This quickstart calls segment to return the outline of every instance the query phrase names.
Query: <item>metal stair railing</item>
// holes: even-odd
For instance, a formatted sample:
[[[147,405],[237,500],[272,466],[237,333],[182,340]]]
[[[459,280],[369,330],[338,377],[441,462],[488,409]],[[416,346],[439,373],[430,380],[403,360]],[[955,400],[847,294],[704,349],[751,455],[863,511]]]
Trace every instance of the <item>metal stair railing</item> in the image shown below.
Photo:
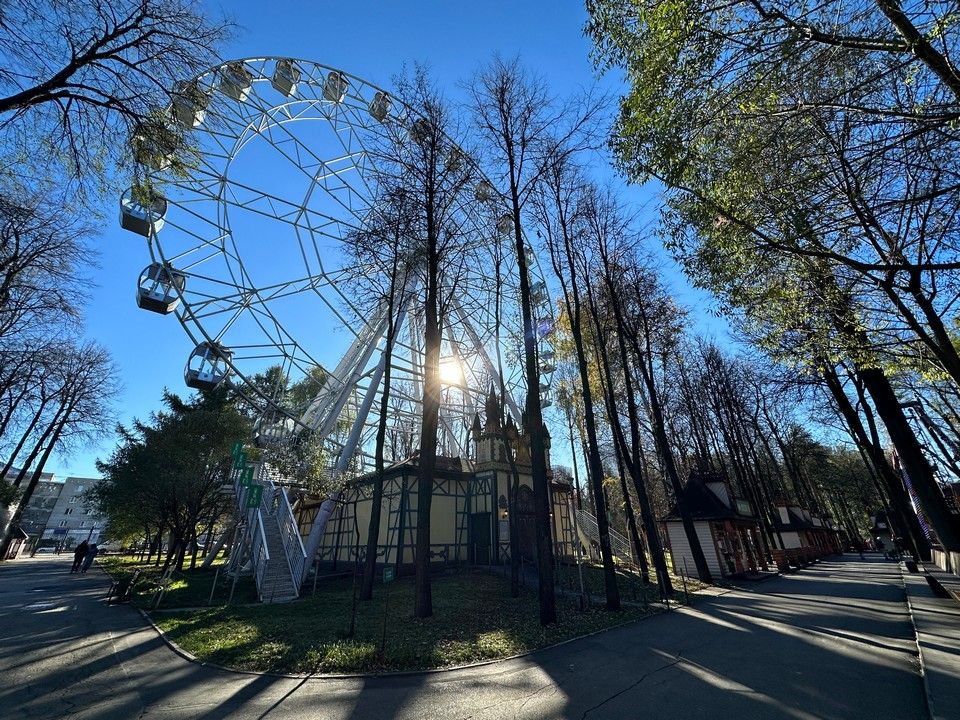
[[[252,533],[250,540],[250,559],[258,595],[262,601],[264,597],[263,585],[270,558],[261,508],[246,508],[246,502],[249,488],[241,483],[241,470],[234,470],[234,489],[239,513],[246,516],[247,526]],[[271,482],[270,486],[264,486],[262,502],[266,503],[271,502],[274,491]]]
[[[302,576],[306,561],[306,554],[296,521],[293,514],[286,489],[274,482],[275,474],[267,463],[260,463],[257,474],[257,481],[264,486],[264,501],[262,507],[266,508],[268,516],[276,519],[283,550],[291,575],[292,590],[297,597],[300,591],[299,580]]]
[[[251,559],[254,572],[256,588],[261,601],[264,601],[264,591],[263,587],[267,568],[270,560],[270,556],[261,515],[259,511],[255,511],[256,513],[254,535],[252,539],[251,552]]]
[[[299,580],[302,576],[307,559],[301,536],[285,489],[279,488],[278,494],[280,498],[277,519],[284,550],[289,564],[294,594],[299,595]]]
[[[596,517],[585,511],[574,508],[580,532],[585,535],[599,547],[600,537]],[[623,558],[628,558],[630,563],[634,563],[633,552],[630,541],[624,536],[615,530],[608,527],[612,553]]]

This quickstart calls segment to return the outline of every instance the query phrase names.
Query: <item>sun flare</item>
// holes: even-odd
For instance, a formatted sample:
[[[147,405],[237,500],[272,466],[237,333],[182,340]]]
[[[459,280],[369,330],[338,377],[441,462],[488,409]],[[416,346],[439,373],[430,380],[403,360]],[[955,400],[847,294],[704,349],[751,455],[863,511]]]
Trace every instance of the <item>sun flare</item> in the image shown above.
[[[464,380],[462,369],[459,362],[454,358],[445,358],[440,361],[439,368],[439,377],[442,384],[449,385],[462,385]]]

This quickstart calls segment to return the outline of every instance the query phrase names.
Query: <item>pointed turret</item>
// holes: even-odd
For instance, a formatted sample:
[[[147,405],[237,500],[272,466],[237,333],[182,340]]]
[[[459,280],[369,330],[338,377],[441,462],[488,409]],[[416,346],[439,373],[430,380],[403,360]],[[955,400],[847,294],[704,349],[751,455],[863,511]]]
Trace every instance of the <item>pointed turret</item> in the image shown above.
[[[485,404],[486,422],[484,428],[484,432],[499,432],[501,425],[501,405],[498,398],[495,386],[492,382]]]
[[[479,439],[482,432],[482,427],[480,418],[479,413],[476,413],[473,422],[471,430],[473,438],[475,441]]]
[[[519,433],[511,415],[508,415],[505,427],[507,437],[510,443],[514,444],[519,435]]]

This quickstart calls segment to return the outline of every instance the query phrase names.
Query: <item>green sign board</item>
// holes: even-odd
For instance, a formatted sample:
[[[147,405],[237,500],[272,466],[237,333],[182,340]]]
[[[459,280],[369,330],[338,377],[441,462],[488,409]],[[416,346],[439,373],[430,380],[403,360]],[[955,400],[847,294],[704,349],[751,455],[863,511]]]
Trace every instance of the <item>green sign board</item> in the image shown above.
[[[241,451],[236,455],[234,457],[234,469],[239,470],[243,469],[245,467],[247,458],[246,453]]]
[[[243,449],[243,445],[242,441],[238,441],[233,444],[231,451],[231,455],[234,459],[241,453]]]
[[[253,484],[253,473],[254,469],[253,466],[247,466],[240,471],[240,484],[245,486],[249,486]]]
[[[259,508],[262,501],[263,489],[263,485],[251,485],[248,489],[246,499],[246,508]]]
[[[383,583],[385,584],[391,582],[395,579],[395,566],[385,566],[383,572]]]

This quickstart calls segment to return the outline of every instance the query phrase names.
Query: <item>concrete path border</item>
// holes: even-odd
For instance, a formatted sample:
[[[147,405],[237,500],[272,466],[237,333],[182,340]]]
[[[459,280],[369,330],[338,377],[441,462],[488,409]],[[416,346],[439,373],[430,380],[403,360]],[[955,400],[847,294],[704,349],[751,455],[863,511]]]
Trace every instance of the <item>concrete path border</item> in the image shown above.
[[[932,720],[957,720],[960,716],[960,604],[951,599],[937,597],[930,587],[923,572],[910,573],[901,562],[899,566],[906,596],[906,601],[915,635],[928,716]]]

